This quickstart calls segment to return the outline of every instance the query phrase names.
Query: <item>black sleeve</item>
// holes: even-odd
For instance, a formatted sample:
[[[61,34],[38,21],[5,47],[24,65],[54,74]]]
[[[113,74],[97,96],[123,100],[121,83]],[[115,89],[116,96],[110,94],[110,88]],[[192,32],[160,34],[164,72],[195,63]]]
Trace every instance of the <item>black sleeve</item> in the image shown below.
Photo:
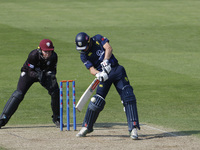
[[[57,55],[53,50],[52,57],[50,57],[50,61],[51,63],[47,71],[50,71],[54,74],[58,73],[57,72],[57,66],[58,56]]]
[[[28,75],[33,78],[38,78],[38,72],[35,70],[38,62],[39,60],[39,58],[37,50],[33,50],[29,55],[26,62],[27,67],[26,65]]]

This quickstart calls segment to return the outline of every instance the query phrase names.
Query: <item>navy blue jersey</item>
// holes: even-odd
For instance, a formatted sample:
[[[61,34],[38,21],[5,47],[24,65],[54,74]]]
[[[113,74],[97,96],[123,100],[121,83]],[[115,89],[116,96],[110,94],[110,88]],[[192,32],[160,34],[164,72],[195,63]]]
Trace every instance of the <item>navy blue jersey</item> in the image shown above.
[[[106,37],[101,36],[103,35],[96,34],[98,35],[93,36],[91,39],[92,44],[87,53],[82,53],[81,52],[80,57],[82,61],[86,67],[88,69],[93,66],[95,68],[99,71],[102,71],[101,62],[103,61],[105,54],[105,48],[104,50],[103,46],[106,42],[110,42],[109,41]],[[110,62],[112,67],[118,65],[118,62],[114,55],[112,54],[111,58],[109,60],[109,64]]]

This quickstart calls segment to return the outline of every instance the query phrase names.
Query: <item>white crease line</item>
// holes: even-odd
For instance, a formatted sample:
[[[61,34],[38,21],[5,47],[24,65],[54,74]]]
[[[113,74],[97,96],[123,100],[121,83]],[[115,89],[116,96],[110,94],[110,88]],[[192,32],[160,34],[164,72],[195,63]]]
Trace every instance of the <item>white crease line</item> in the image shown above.
[[[157,128],[146,125],[144,125],[152,129],[163,132],[169,134],[173,136],[179,136],[170,132],[165,131]]]
[[[8,131],[8,134],[13,136],[26,140],[30,140],[28,139],[23,137],[13,133],[9,133]]]

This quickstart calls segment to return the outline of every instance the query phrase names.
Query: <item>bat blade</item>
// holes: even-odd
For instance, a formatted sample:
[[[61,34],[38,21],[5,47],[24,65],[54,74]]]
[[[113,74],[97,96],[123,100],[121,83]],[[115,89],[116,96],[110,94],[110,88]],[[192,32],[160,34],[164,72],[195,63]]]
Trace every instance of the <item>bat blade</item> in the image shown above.
[[[84,106],[87,102],[98,85],[100,81],[99,80],[95,78],[93,81],[82,95],[78,102],[76,106],[76,108],[79,112],[82,111],[82,110]]]

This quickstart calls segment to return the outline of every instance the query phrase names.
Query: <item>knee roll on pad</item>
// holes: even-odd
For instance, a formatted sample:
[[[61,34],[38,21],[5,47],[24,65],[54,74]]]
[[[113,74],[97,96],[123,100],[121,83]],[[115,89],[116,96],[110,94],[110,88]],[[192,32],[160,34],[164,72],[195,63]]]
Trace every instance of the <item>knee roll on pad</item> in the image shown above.
[[[24,95],[20,92],[16,90],[17,91],[14,91],[10,98],[7,102],[4,108],[3,112],[5,112],[10,111],[8,112],[15,110],[13,109],[17,109],[18,106],[23,99],[24,97]]]
[[[16,90],[16,92],[15,90],[9,99],[6,104],[4,110],[8,109],[6,108],[8,107],[12,105],[12,106],[19,105],[19,103],[23,100],[24,96],[22,93]]]
[[[59,116],[60,112],[59,96],[59,88],[56,89],[52,92],[50,93],[51,97],[51,106],[53,113],[54,118],[55,116]]]
[[[20,103],[23,99],[24,98],[24,94],[19,91],[15,90],[17,91],[14,91],[13,93],[7,102],[0,117],[0,120],[3,120],[1,124],[2,124],[3,127],[9,120],[14,113],[17,109]]]
[[[16,90],[17,91],[13,91],[15,92],[11,95],[14,97],[20,100],[22,100],[24,97],[24,95],[20,92]]]
[[[93,111],[98,112],[102,111],[105,105],[105,101],[104,98],[99,95],[95,94],[97,95],[95,95],[92,97],[90,102],[88,108]]]
[[[52,97],[56,97],[59,96],[59,88],[56,88],[55,90],[50,93],[49,93]]]
[[[132,102],[136,101],[135,95],[134,95],[132,86],[128,85],[122,88],[121,99],[122,97],[123,104],[130,102]]]

